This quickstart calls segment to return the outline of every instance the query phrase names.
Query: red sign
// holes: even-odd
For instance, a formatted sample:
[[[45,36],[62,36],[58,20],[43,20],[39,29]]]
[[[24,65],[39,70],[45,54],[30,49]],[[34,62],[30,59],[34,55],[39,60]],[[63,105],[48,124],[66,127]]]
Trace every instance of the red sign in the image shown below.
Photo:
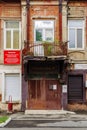
[[[4,64],[20,64],[20,51],[18,50],[5,50],[4,53]]]

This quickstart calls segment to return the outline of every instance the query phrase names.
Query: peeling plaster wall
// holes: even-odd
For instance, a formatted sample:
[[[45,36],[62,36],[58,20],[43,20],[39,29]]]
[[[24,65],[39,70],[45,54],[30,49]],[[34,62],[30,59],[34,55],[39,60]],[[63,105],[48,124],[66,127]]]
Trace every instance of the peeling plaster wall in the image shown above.
[[[21,72],[21,66],[8,66],[0,65],[0,109],[1,111],[6,110],[8,110],[8,103],[7,102],[3,102],[2,99],[3,95],[5,95],[5,89],[3,92],[3,79],[4,81],[3,77],[3,73],[8,74],[22,73]],[[18,111],[21,110],[21,103],[19,102],[15,102],[17,103],[13,103],[13,110],[14,110]]]
[[[87,59],[87,2],[82,2],[78,1],[80,2],[70,2],[68,6],[69,6],[68,15],[68,19],[80,19],[84,20],[84,24],[85,22],[84,27],[84,49],[80,50],[69,50],[68,53],[71,58],[71,59],[75,60],[76,63],[80,61],[84,61],[84,63],[87,63],[86,61]]]

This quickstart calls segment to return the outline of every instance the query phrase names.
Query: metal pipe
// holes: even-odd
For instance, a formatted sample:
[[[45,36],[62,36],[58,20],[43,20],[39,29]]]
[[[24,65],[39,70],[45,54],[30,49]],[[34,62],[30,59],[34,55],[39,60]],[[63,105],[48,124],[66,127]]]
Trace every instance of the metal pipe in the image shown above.
[[[59,0],[59,41],[62,41],[62,0]]]
[[[27,2],[27,48],[29,43],[30,37],[29,39],[30,34],[29,36],[29,31],[30,25],[29,27],[30,23],[30,18],[29,20],[30,16],[30,10],[29,12],[30,4],[30,0],[25,1]]]

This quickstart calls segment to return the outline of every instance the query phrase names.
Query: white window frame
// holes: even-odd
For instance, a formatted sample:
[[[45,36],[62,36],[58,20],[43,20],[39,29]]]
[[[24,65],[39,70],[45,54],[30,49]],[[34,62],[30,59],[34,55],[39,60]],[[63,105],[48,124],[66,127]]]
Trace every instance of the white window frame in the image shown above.
[[[54,20],[35,20],[34,23],[34,42],[38,42],[40,41],[36,41],[36,29],[41,29],[43,34],[42,37],[43,40],[41,41],[46,41],[45,38],[45,30],[48,29],[52,29],[53,31],[53,36],[52,38],[53,40],[48,42],[53,42],[54,41]],[[35,23],[36,21],[40,21],[41,22],[45,21],[52,22],[53,23],[53,27],[35,27]]]
[[[20,50],[21,48],[21,22],[20,21],[12,20],[13,21],[9,20],[8,21],[4,21],[4,49],[7,50]],[[17,49],[13,49],[13,32],[14,30],[19,31],[19,48]],[[11,33],[11,48],[6,48],[6,33],[7,29],[9,31],[10,29]],[[6,22],[19,22],[19,28],[6,28]]]
[[[69,46],[69,42],[68,45],[68,49],[71,50],[83,50],[84,48],[84,28],[85,28],[84,24],[84,20],[82,19],[83,20],[79,19],[81,20],[77,19],[79,20],[73,19],[69,19],[71,20],[68,20],[68,42],[69,40],[69,29],[74,29],[75,31],[75,47],[74,48],[70,48]],[[80,48],[77,47],[77,31],[78,29],[82,29],[82,47]],[[69,27],[69,21],[77,21],[81,21],[83,25],[82,27]]]
[[[37,44],[42,43],[46,41],[45,38],[46,38],[45,35],[45,30],[48,29],[52,29],[53,33],[52,37],[52,41],[50,40],[46,42],[52,42],[50,43],[54,42],[54,20],[34,20],[34,40],[35,44]],[[34,55],[35,55],[38,56],[36,55],[40,56],[44,56],[44,50],[43,46],[38,46],[34,47]],[[36,41],[36,29],[41,29],[42,31],[42,41]],[[48,23],[49,24],[46,23],[47,21]]]
[[[5,75],[14,75],[19,74],[20,80],[20,85],[19,88],[20,86],[19,90],[20,88],[19,96],[20,94],[20,99],[15,101],[13,99],[13,103],[21,103],[22,101],[22,90],[21,86],[22,86],[21,80],[22,76],[21,78],[21,73],[4,73],[3,71],[2,76],[2,103],[8,102],[6,100],[6,95],[5,97],[6,91],[5,79]]]

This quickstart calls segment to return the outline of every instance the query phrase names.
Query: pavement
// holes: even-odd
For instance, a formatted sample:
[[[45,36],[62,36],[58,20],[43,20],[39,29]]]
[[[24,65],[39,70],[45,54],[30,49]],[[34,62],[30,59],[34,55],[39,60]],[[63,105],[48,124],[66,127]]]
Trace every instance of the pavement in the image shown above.
[[[66,127],[64,126],[69,127],[78,127],[87,128],[87,113],[85,112],[84,114],[80,113],[78,114],[74,112],[62,110],[27,110],[24,112],[19,112],[11,113],[7,113],[9,116],[9,121],[8,119],[7,123],[5,123],[2,125],[0,127],[4,127],[6,126],[7,128],[22,127],[33,127],[31,126],[36,127]]]
[[[12,120],[44,120],[42,119],[47,120],[87,120],[87,113],[82,114],[82,113],[77,114],[77,113],[71,111],[59,110],[27,110],[24,112],[19,112],[11,114],[10,117]]]
[[[29,128],[35,127],[48,128],[46,127],[52,128],[50,127],[57,128],[87,128],[87,116],[86,112],[85,114],[80,113],[78,114],[74,112],[61,110],[45,110],[47,111],[43,110],[29,110],[25,112],[26,113],[22,112],[14,113],[9,116],[11,119],[11,121],[4,127],[9,128],[20,128],[24,127]]]

